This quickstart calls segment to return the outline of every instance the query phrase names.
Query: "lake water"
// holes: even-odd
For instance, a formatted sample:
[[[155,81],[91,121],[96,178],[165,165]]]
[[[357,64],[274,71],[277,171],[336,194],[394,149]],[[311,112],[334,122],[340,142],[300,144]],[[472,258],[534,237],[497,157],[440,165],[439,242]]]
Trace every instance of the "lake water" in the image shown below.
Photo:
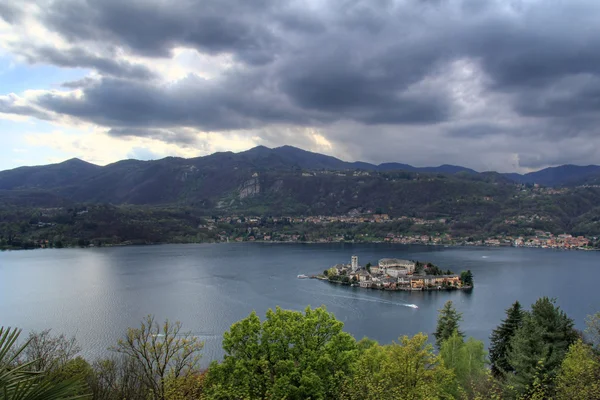
[[[435,331],[437,310],[449,299],[465,317],[461,327],[468,334],[487,343],[490,332],[504,316],[504,310],[517,300],[527,307],[540,296],[556,297],[559,304],[582,330],[585,316],[600,310],[600,252],[583,252],[537,249],[501,248],[455,248],[391,245],[305,244],[241,244],[164,245],[158,246],[0,252],[0,325],[21,327],[26,331],[50,328],[56,333],[75,335],[89,358],[101,356],[131,326],[136,326],[144,315],[153,314],[160,320],[167,318],[181,321],[185,330],[191,331],[205,340],[204,361],[221,358],[220,342],[223,333],[233,323],[255,310],[263,317],[267,309],[278,305],[287,309],[301,310],[308,306],[326,305],[357,339],[367,336],[386,344],[402,335]],[[472,269],[476,286],[472,292],[387,292],[338,286],[315,280],[299,280],[296,275],[318,273],[336,263],[348,262],[353,254],[358,255],[361,264],[391,257],[429,261],[443,268],[459,272],[464,269]],[[408,308],[404,304],[417,304],[419,309]]]

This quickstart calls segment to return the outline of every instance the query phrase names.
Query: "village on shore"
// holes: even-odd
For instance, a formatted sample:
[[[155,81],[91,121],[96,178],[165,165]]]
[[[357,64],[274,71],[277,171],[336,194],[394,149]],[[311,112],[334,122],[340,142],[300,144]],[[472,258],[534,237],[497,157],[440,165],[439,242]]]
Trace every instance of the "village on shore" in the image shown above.
[[[388,258],[381,259],[374,265],[368,263],[363,267],[358,264],[358,256],[352,255],[350,264],[338,264],[324,271],[322,275],[316,275],[311,277],[334,283],[370,289],[391,290],[446,290],[473,289],[473,276],[470,270],[464,271],[458,275],[449,270],[445,271],[430,263],[423,263],[416,261]],[[299,274],[299,278],[308,277]]]
[[[558,234],[538,229],[531,229],[529,234],[515,235],[497,234],[493,235],[465,236],[455,235],[445,231],[450,222],[445,218],[434,219],[430,220],[408,216],[392,217],[386,214],[353,214],[334,216],[308,216],[304,217],[294,216],[271,217],[265,226],[263,217],[255,216],[227,216],[219,217],[203,226],[209,230],[217,230],[218,226],[243,227],[243,229],[235,229],[231,232],[219,231],[217,241],[224,242],[234,241],[239,242],[253,241],[268,242],[335,243],[339,242],[368,243],[417,244],[439,246],[521,247],[575,250],[596,250],[593,244],[600,241],[600,237],[588,237],[566,233]],[[311,228],[331,226],[342,224],[348,226],[391,226],[399,222],[411,224],[429,232],[420,233],[399,232],[391,228],[383,233],[359,233],[350,238],[340,233],[332,233],[328,234]],[[533,223],[544,218],[536,215],[532,217],[519,216],[518,218],[505,220],[506,225],[517,225],[523,223]],[[279,230],[276,226],[289,228]],[[296,233],[294,227],[298,228]]]

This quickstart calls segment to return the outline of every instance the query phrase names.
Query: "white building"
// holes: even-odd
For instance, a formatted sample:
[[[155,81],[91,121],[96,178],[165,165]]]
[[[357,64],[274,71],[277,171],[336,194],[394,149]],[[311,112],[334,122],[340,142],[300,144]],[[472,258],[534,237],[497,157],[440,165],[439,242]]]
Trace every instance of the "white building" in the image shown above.
[[[385,258],[378,261],[379,273],[384,273],[387,269],[393,267],[397,267],[406,268],[409,274],[414,272],[416,265],[414,261],[390,258]]]
[[[389,276],[397,278],[402,275],[407,275],[408,273],[408,269],[404,267],[390,267],[386,269],[386,272]]]

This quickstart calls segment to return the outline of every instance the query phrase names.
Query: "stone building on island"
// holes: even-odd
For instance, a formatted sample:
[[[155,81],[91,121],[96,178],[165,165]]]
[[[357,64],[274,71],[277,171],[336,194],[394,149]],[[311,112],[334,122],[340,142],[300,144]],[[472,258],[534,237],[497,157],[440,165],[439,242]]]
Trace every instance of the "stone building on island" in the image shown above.
[[[364,288],[373,288],[389,290],[425,290],[448,289],[458,289],[463,288],[463,283],[458,275],[454,274],[434,275],[428,275],[424,270],[417,274],[416,270],[417,262],[413,261],[391,258],[383,258],[375,265],[369,266],[368,268],[362,267],[358,264],[358,256],[352,255],[350,264],[338,264],[328,270],[328,277],[330,281],[339,281],[344,282]]]

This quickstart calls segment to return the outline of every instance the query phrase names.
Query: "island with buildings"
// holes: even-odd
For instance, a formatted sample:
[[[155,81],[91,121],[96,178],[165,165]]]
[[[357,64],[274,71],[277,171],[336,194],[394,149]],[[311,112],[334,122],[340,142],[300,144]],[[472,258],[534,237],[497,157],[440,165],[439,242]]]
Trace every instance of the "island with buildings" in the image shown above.
[[[375,264],[367,263],[364,267],[359,265],[358,256],[353,255],[349,264],[338,264],[324,271],[322,275],[313,277],[333,283],[372,289],[389,290],[464,290],[473,288],[473,276],[470,270],[464,271],[458,275],[449,270],[445,271],[430,263],[424,263],[417,261],[388,258],[381,259]]]

